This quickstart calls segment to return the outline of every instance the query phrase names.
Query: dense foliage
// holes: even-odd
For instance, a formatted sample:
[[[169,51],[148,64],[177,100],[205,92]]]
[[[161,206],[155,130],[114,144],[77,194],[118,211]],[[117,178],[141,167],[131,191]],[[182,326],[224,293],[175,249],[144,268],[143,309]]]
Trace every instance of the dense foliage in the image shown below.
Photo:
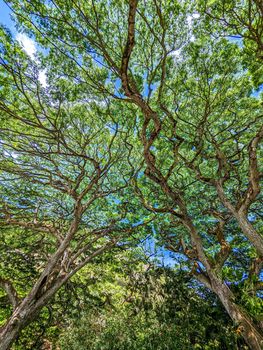
[[[40,347],[44,337],[40,328],[50,329],[50,338],[59,339],[62,348],[119,349],[135,349],[240,348],[246,345],[237,337],[241,336],[251,349],[261,350],[263,341],[262,265],[263,261],[262,200],[260,185],[262,178],[262,154],[263,10],[259,0],[229,1],[222,0],[210,1],[92,1],[13,1],[8,1],[19,30],[31,37],[38,46],[38,53],[30,58],[6,27],[0,27],[0,173],[1,181],[0,244],[1,350],[9,349],[16,339],[16,346]],[[97,306],[91,294],[85,292],[85,271],[96,276],[96,269],[105,269],[105,279],[125,279],[126,268],[122,258],[147,242],[159,253],[162,249],[174,268],[160,273],[156,265],[142,279],[141,285],[153,290],[156,297],[148,296],[146,305],[137,310],[136,301],[141,299],[142,291],[137,285],[135,300],[130,304],[121,304],[122,293],[126,294],[130,287],[124,287],[112,305]],[[64,315],[70,333],[59,336],[62,327],[56,322],[69,298],[76,299],[76,315]],[[47,79],[47,87],[42,85],[39,77],[43,71]],[[101,298],[108,286],[106,281],[97,297]],[[93,293],[100,284],[97,279],[93,286]],[[29,332],[39,333],[39,342]],[[129,257],[131,266],[139,261]],[[120,278],[114,260],[122,271]],[[113,291],[118,284],[110,284]],[[152,274],[153,282],[146,280]],[[226,314],[233,320],[232,326]]]
[[[133,349],[143,349],[147,350],[156,349],[227,349],[242,348],[242,342],[231,326],[230,320],[215,299],[212,294],[199,287],[195,286],[198,291],[199,296],[185,273],[176,274],[168,269],[160,268],[142,271],[131,272],[129,283],[127,285],[129,293],[124,293],[125,301],[119,295],[117,300],[111,300],[112,305],[107,305],[103,311],[95,308],[85,312],[80,319],[74,322],[60,337],[60,342],[61,349],[114,349],[118,350]]]

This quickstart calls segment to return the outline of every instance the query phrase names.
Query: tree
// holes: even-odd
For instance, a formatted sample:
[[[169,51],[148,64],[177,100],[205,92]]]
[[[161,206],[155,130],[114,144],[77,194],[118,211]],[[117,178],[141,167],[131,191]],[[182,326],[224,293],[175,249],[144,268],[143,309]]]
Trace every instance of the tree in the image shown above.
[[[132,146],[133,130],[132,123],[123,123],[119,126],[112,113],[117,106],[109,103],[101,106],[95,98],[87,105],[81,103],[85,97],[81,91],[74,92],[62,79],[46,92],[38,81],[38,67],[21,50],[8,34],[2,29],[1,34],[3,41],[1,52],[0,71],[1,79],[1,184],[1,234],[3,238],[3,255],[7,261],[21,257],[31,268],[26,285],[21,272],[12,270],[15,266],[11,264],[3,266],[0,284],[5,291],[13,308],[10,317],[1,329],[1,342],[0,349],[8,349],[23,328],[37,316],[39,312],[62,286],[80,269],[98,256],[124,242],[128,242],[133,232],[140,232],[147,222],[147,215],[142,222],[140,211],[135,212],[136,199],[127,202],[125,198],[132,195],[127,185],[139,165],[136,156],[136,144]],[[131,162],[128,168],[125,162]]]
[[[263,136],[261,103],[260,96],[254,96],[255,73],[252,78],[247,69],[251,67],[242,49],[222,37],[222,28],[219,21],[211,34],[211,23],[203,13],[199,14],[195,12],[200,3],[187,2],[183,4],[167,1],[150,1],[146,3],[130,0],[128,4],[118,1],[95,1],[78,2],[68,1],[37,2],[33,3],[12,1],[12,7],[21,26],[44,48],[49,48],[49,52],[42,54],[42,67],[46,66],[49,83],[63,77],[68,84],[74,80],[74,91],[81,91],[88,96],[87,89],[95,95],[122,106],[121,112],[136,123],[132,133],[136,137],[139,129],[144,163],[143,168],[133,174],[133,186],[138,197],[149,212],[158,214],[158,224],[156,228],[169,249],[184,255],[188,265],[197,279],[203,283],[217,295],[249,346],[253,349],[260,349],[262,344],[262,323],[250,310],[241,305],[233,283],[229,279],[229,268],[233,275],[237,269],[244,273],[235,282],[241,286],[245,279],[247,286],[251,285],[253,297],[260,304],[257,289],[262,288],[259,277],[262,265],[263,241],[259,226],[260,214],[260,179],[263,173],[259,166],[259,146]],[[242,252],[245,256],[240,270],[238,257]],[[121,114],[119,110],[114,110],[114,117]],[[241,33],[249,33],[249,25]],[[243,284],[242,291],[247,294]]]
[[[81,317],[71,320],[69,326],[65,328],[59,338],[60,350],[86,349],[116,349],[120,350],[143,349],[148,350],[175,349],[232,349],[243,348],[242,343],[237,341],[238,335],[231,330],[231,320],[218,303],[215,297],[209,292],[199,286],[194,285],[188,273],[184,271],[176,271],[156,265],[152,263],[152,267],[139,264],[135,267],[128,268],[115,275],[114,283],[109,286],[109,271],[105,275],[108,288],[103,290],[109,290],[110,298],[110,303],[105,303],[104,307],[94,307],[87,310],[83,308]],[[105,281],[100,283],[105,286]],[[177,289],[173,288],[176,283]]]

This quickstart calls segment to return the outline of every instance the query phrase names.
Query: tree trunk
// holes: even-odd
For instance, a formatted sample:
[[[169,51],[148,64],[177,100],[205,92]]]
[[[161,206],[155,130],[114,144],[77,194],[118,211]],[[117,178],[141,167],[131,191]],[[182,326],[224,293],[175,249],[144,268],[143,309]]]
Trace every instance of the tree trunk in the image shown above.
[[[21,306],[18,306],[14,311],[12,315],[5,325],[0,329],[0,350],[6,350],[10,349],[15,340],[17,339],[19,335],[21,330],[32,320],[33,316],[34,316],[38,315],[36,311],[36,315],[33,314],[29,307],[25,307],[21,308]]]
[[[0,350],[6,350],[10,349],[12,345],[19,335],[21,330],[36,318],[42,308],[50,302],[58,290],[79,270],[91,260],[98,255],[102,254],[106,250],[114,246],[116,242],[112,243],[108,243],[94,251],[94,252],[81,263],[75,267],[70,272],[66,273],[63,271],[56,271],[56,259],[51,259],[49,263],[29,293],[14,310],[12,315],[3,327],[0,328]],[[55,273],[55,277],[52,277],[52,272]],[[54,257],[57,259],[58,252]]]
[[[245,215],[246,214],[236,214],[235,217],[238,222],[241,229],[244,234],[254,246],[259,254],[259,255],[263,257],[263,237],[258,233],[257,232],[251,223],[250,223]]]
[[[247,218],[247,215],[246,210],[238,211],[237,210],[231,203],[227,198],[224,192],[221,182],[217,182],[216,185],[217,192],[220,199],[222,203],[229,211],[237,221],[243,233],[254,247],[255,247],[259,255],[263,257],[263,237],[257,232],[253,226],[249,221]]]
[[[11,348],[11,346],[18,336],[21,327],[20,322],[15,322],[14,319],[12,323],[11,318],[8,323],[3,327],[1,328],[0,333],[0,350],[7,350]]]
[[[237,305],[234,301],[234,296],[229,288],[223,281],[218,278],[214,276],[210,276],[210,278],[212,289],[217,295],[231,318],[238,326],[238,328],[241,334],[250,348],[252,350],[263,350],[263,336],[260,331],[254,323],[250,316],[243,310],[241,306]]]
[[[20,334],[21,330],[25,327],[36,318],[43,307],[45,305],[52,299],[59,288],[68,280],[68,276],[63,279],[58,279],[51,288],[47,290],[38,298],[35,293],[32,292],[28,294],[13,312],[12,316],[9,319],[4,326],[0,328],[0,350],[6,350],[10,349],[15,340],[17,339]]]

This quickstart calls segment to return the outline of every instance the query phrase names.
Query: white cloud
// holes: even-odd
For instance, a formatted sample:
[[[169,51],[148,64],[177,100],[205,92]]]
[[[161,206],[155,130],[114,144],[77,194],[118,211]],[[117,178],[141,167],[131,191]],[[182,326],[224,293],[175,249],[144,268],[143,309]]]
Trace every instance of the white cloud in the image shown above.
[[[200,18],[200,14],[198,13],[193,13],[192,16],[195,20],[196,19]]]
[[[29,55],[31,59],[35,59],[35,55],[37,51],[37,47],[35,41],[28,37],[26,34],[22,33],[18,33],[16,36],[17,41],[18,41],[23,48],[25,52]],[[47,86],[47,83],[46,70],[41,70],[39,73],[39,80],[42,86],[45,87]]]
[[[39,78],[38,78],[40,82],[43,87],[47,87],[47,81],[46,70],[41,70],[39,73]]]
[[[192,25],[193,16],[192,15],[188,15],[186,18],[186,20],[188,24],[189,27],[193,26]]]
[[[186,19],[187,22],[189,26],[192,26],[192,22],[195,18],[196,19],[200,18],[200,14],[197,12],[196,12],[192,14],[187,16]]]
[[[36,52],[37,51],[35,42],[24,34],[25,33],[18,33],[16,37],[17,40],[24,49],[27,54],[33,59]]]
[[[181,53],[181,49],[178,49],[173,51],[172,50],[171,55],[175,57],[179,57]]]

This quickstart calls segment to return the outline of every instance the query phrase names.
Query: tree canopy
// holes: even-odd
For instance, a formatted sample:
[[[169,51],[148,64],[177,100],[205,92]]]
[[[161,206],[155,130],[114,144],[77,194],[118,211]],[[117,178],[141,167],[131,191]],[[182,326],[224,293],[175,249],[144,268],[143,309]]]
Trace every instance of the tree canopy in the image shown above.
[[[250,348],[261,350],[263,341],[262,266],[263,261],[262,200],[260,185],[262,178],[262,112],[263,8],[259,0],[233,1],[103,1],[14,1],[7,2],[14,16],[18,30],[32,38],[38,47],[37,55],[30,57],[8,29],[2,26],[0,33],[0,144],[1,210],[0,214],[1,256],[0,287],[10,304],[4,307],[0,350],[9,349],[24,329],[42,315],[46,306],[58,303],[57,295],[69,285],[82,279],[85,270],[115,259],[122,261],[120,256],[135,251],[147,241],[158,251],[163,250],[173,265],[169,273],[176,275],[169,280],[169,295],[161,305],[173,305],[171,287],[180,295],[176,280],[182,271],[192,280],[190,284],[179,283],[181,290],[188,289],[185,298],[193,308],[193,323],[196,308],[206,309],[204,294],[221,302],[220,317],[230,316],[236,330]],[[99,348],[114,327],[120,332],[115,320],[106,310],[104,316],[110,320],[96,346],[75,339],[79,347]],[[144,349],[148,340],[144,310],[133,319],[145,328],[145,337],[132,345]],[[228,345],[208,341],[199,348],[246,346],[241,342],[238,346],[232,333]],[[88,329],[86,337],[97,337],[91,326],[98,312],[85,311]],[[183,324],[176,323],[174,315],[168,318],[165,330],[175,335]],[[165,323],[155,311],[149,317],[149,332]],[[126,322],[129,311],[118,304],[117,322]],[[187,348],[188,344],[171,336],[169,348]],[[43,85],[38,77],[44,72],[48,86]],[[65,337],[64,346],[71,340]],[[153,283],[158,287],[158,276]],[[193,292],[197,299],[191,302]]]

